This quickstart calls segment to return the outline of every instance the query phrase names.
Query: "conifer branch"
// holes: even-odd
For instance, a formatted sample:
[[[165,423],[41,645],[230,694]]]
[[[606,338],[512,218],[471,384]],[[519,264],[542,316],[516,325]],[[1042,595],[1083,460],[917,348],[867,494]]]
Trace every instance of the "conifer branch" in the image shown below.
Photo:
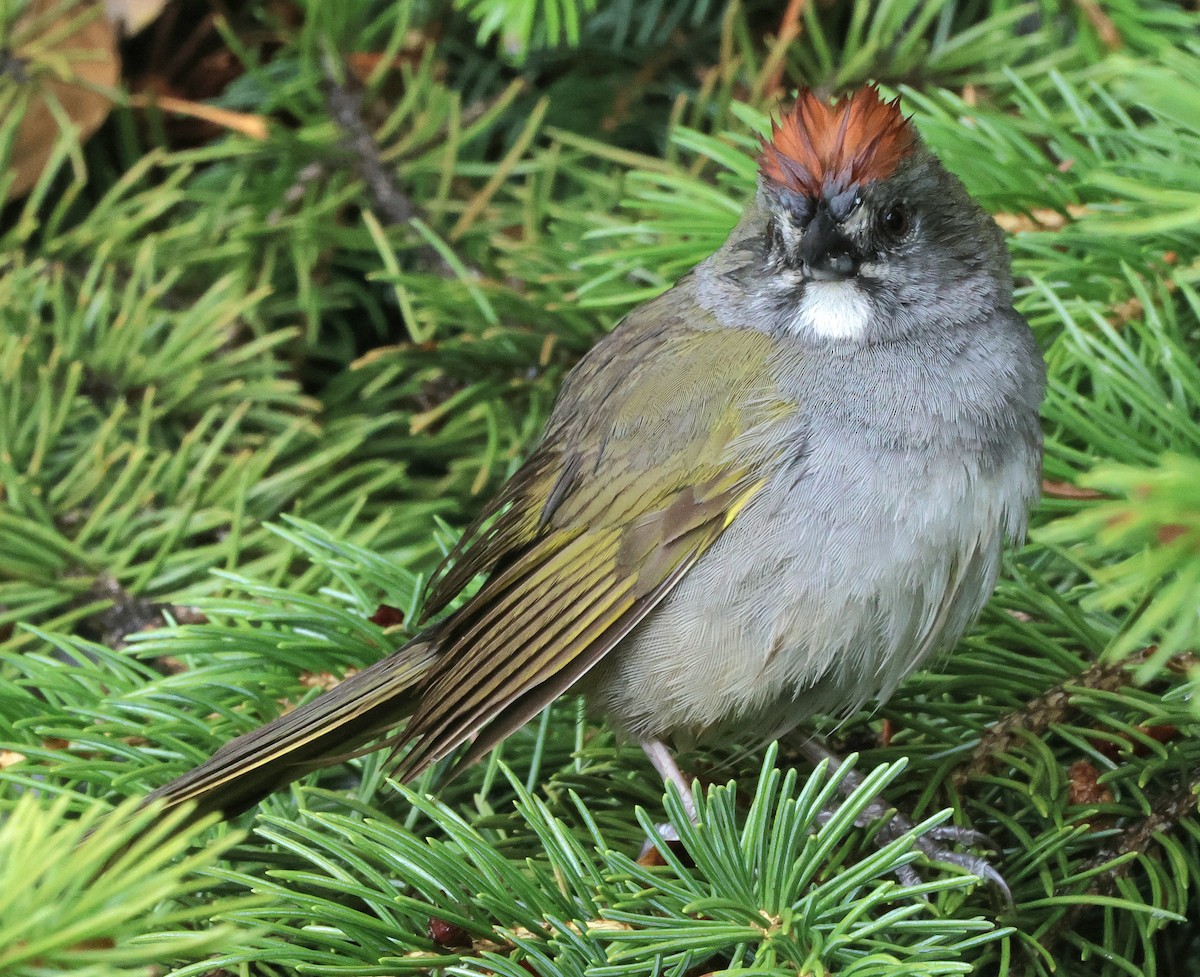
[[[1064,721],[1072,707],[1072,698],[1079,690],[1115,691],[1132,681],[1131,669],[1150,655],[1148,649],[1124,662],[1094,662],[1077,675],[1055,685],[1013,712],[989,726],[974,749],[968,762],[953,773],[954,786],[961,788],[971,780],[986,775],[1000,762],[1002,757],[1028,735],[1041,735],[1054,724]]]
[[[353,79],[346,65],[335,66],[326,59],[325,70],[328,103],[331,117],[344,134],[343,145],[353,158],[374,207],[390,225],[407,226],[416,218],[423,217],[422,211],[399,186],[394,173],[384,163],[378,146],[363,116],[363,90]],[[438,250],[426,242],[416,245],[416,252],[423,264],[444,277],[454,277],[455,271]]]
[[[1200,714],[1195,652],[1200,646],[1200,119],[1199,13],[1187,5],[1114,0],[1097,4],[866,2],[761,5],[629,0],[476,0],[439,4],[273,5],[250,0],[197,33],[180,6],[123,86],[272,123],[247,134],[119,109],[85,146],[55,123],[51,156],[27,195],[5,203],[0,230],[0,969],[17,977],[118,975],[455,973],[569,977],[693,977],[700,974],[903,973],[908,977],[1200,977],[1190,940],[1200,911]],[[905,683],[881,710],[895,733],[881,742],[874,713],[835,718],[813,730],[860,745],[861,789],[842,801],[829,768],[788,772],[750,742],[700,746],[683,764],[730,781],[701,793],[701,826],[692,828],[647,762],[567,697],[452,782],[393,787],[384,755],[366,755],[309,775],[230,827],[199,827],[169,841],[152,820],[103,816],[405,641],[420,613],[423,582],[485,498],[535,443],[565,368],[634,305],[659,293],[722,243],[755,188],[757,145],[777,77],[837,90],[871,79],[902,100],[925,141],[1007,229],[1021,310],[1048,358],[1045,491],[1027,546],[1013,552],[986,615],[951,655]],[[991,890],[950,866],[915,866],[917,839],[939,837],[943,811],[997,841],[1015,906],[999,913]],[[15,49],[0,70],[0,183],[20,148],[28,93]],[[862,833],[874,797],[915,818],[915,828],[873,850]],[[125,876],[96,874],[117,847],[142,843]],[[660,839],[663,820],[683,825],[681,844]],[[649,836],[660,864],[635,858]],[[401,318],[420,342],[396,342]],[[372,72],[363,87],[341,61]]]

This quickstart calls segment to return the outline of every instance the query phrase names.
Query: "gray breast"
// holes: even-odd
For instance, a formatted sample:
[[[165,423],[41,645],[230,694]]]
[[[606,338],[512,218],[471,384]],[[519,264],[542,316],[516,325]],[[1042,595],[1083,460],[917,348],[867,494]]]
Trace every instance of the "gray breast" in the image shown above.
[[[763,489],[660,606],[589,675],[586,686],[592,706],[633,737],[691,740],[733,727],[772,738],[816,712],[844,713],[892,692],[904,676],[939,649],[959,640],[993,590],[1005,536],[1023,534],[1027,508],[1036,497],[1040,455],[1035,420],[997,374],[988,386],[972,373],[982,362],[968,362],[958,374],[944,366],[937,378],[912,352],[892,351],[897,363],[877,355],[846,363],[811,363],[789,375],[793,394],[804,407],[793,450]]]

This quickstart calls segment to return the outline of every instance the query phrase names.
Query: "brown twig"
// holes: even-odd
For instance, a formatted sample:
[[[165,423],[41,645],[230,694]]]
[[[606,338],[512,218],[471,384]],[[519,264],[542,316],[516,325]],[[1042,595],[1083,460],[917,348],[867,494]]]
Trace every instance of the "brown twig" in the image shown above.
[[[338,81],[338,73],[327,63],[326,70],[328,85],[327,99],[332,118],[344,134],[344,143],[356,160],[360,176],[364,182],[377,210],[388,223],[398,225],[410,223],[419,213],[417,207],[396,184],[392,174],[384,164],[377,144],[362,115],[363,104],[362,91],[353,81]],[[349,77],[348,73],[340,73],[345,77]]]
[[[806,0],[789,0],[780,23],[775,48],[780,51],[793,43],[800,35],[802,29],[800,20],[804,10]],[[780,55],[763,89],[763,95],[771,97],[781,92],[786,59]]]
[[[1041,733],[1064,718],[1070,708],[1072,696],[1082,689],[1114,691],[1129,683],[1129,666],[1145,659],[1151,650],[1147,649],[1128,659],[1113,663],[1096,662],[1079,674],[1054,686],[1032,700],[1022,708],[1002,718],[985,731],[968,762],[954,773],[953,783],[960,788],[970,780],[990,772],[1002,754],[1019,742],[1023,733]]]
[[[1050,498],[1083,501],[1093,501],[1112,497],[1093,489],[1078,486],[1072,483],[1063,481],[1043,480],[1042,485],[1042,495]]]
[[[1200,777],[1182,782],[1178,787],[1154,798],[1149,815],[1125,829],[1118,838],[1118,843],[1104,852],[1094,860],[1093,867],[1121,858],[1119,863],[1096,876],[1087,891],[1087,896],[1108,896],[1115,892],[1118,882],[1130,873],[1136,858],[1122,857],[1132,855],[1145,855],[1154,843],[1157,835],[1173,830],[1184,819],[1196,813],[1199,799]],[[1073,907],[1045,933],[1041,940],[1042,946],[1049,950],[1067,933],[1073,930],[1089,904],[1082,902]]]
[[[362,90],[355,80],[339,81],[353,77],[350,71],[337,71],[332,64],[326,63],[328,90],[327,98],[332,118],[344,134],[346,147],[356,160],[358,170],[376,209],[388,224],[399,226],[409,224],[415,219],[423,217],[422,209],[397,185],[394,173],[384,162],[379,147],[362,114],[363,102]],[[423,240],[415,248],[418,259],[427,270],[449,279],[457,277],[456,273],[438,250]]]
[[[1075,0],[1076,4],[1094,29],[1102,45],[1109,51],[1115,51],[1123,47],[1123,39],[1113,20],[1105,13],[1100,4],[1092,0]]]
[[[611,109],[601,122],[602,131],[610,133],[615,131],[627,120],[635,100],[645,95],[646,90],[659,73],[670,63],[685,40],[685,34],[677,30],[672,35],[668,42],[643,64],[631,79],[619,89],[613,99]]]
[[[199,119],[259,141],[267,140],[269,133],[269,121],[261,115],[235,111],[165,94],[137,93],[129,96],[129,105],[140,108],[156,108],[162,111]]]

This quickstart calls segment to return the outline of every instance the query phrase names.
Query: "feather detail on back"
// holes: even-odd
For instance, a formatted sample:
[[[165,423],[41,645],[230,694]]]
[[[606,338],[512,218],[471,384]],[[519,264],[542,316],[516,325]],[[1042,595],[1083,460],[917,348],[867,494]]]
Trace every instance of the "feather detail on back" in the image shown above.
[[[771,142],[764,141],[759,162],[761,175],[778,187],[811,198],[834,196],[852,187],[889,177],[914,148],[915,134],[910,122],[900,112],[898,99],[888,103],[882,100],[875,86],[868,86],[839,101],[826,102],[808,89],[802,90],[792,111],[773,124]]]

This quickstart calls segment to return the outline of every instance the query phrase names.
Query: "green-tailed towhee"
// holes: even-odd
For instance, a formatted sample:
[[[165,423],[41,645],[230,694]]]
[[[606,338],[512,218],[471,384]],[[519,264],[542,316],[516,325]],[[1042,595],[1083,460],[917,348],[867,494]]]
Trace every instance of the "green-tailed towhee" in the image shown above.
[[[391,730],[404,779],[460,749],[457,765],[474,762],[564,692],[577,690],[623,734],[642,743],[660,773],[681,780],[666,747],[720,734],[766,741],[816,713],[844,713],[888,694],[919,664],[960,638],[994,589],[1004,538],[1020,538],[1039,489],[1044,364],[1030,329],[1013,307],[1009,260],[1000,229],[925,147],[897,106],[867,87],[834,104],[805,91],[762,147],[758,191],[725,244],[661,296],[633,311],[586,355],[566,380],[539,446],[466,532],[433,580],[424,609],[432,619],[477,575],[486,581],[465,604],[388,657],[286,716],[230,742],[205,763],[150,795],[232,815],[271,791]]]

